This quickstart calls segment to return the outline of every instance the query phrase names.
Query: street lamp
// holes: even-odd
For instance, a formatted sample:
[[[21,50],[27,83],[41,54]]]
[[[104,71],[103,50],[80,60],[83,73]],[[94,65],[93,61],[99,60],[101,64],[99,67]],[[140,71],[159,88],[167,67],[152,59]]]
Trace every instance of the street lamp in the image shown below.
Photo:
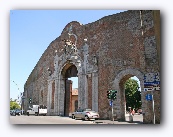
[[[13,83],[17,86],[19,94],[17,99],[19,100],[17,101],[21,101],[19,99],[20,91],[18,86],[13,80]]]
[[[22,115],[23,113],[23,106],[22,102],[24,98],[23,95],[23,94],[24,93],[20,92],[19,87],[17,83],[16,84],[14,80],[13,83],[17,86],[19,94],[17,99],[19,104],[20,104],[20,105],[22,109]]]

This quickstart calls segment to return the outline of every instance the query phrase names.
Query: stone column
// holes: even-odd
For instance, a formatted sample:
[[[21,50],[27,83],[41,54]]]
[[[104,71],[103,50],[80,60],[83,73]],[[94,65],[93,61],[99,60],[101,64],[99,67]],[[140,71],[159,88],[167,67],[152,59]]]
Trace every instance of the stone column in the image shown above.
[[[97,72],[93,72],[92,75],[92,110],[93,110],[98,112],[98,73]]]
[[[59,115],[64,115],[64,102],[65,88],[65,84],[63,78],[60,78],[59,81],[60,86],[58,87],[60,87],[58,91],[59,92],[58,94],[59,106],[58,104],[59,108]]]
[[[120,88],[118,95],[118,98],[121,99],[116,101],[120,103],[119,106],[120,106],[118,114],[118,119],[125,121],[125,90],[124,83],[120,83],[119,85],[120,85],[119,89]]]
[[[56,110],[54,111],[57,111],[57,115],[61,114],[60,113],[60,76],[58,76],[58,79],[56,81],[57,85],[56,83],[56,87],[55,91],[56,95],[55,102],[57,102],[57,105],[55,106],[56,108],[55,107]]]
[[[84,75],[83,74],[79,74],[78,77],[78,107],[83,108],[85,108],[85,84]]]
[[[48,80],[48,90],[47,101],[47,105],[48,115],[50,115],[51,111],[50,113],[51,107],[51,100],[52,86],[52,82]]]
[[[58,115],[58,104],[59,106],[58,99],[58,89],[57,91],[58,87],[58,81],[59,83],[58,79],[55,79],[55,90],[54,103],[54,115]]]
[[[85,94],[84,100],[85,98],[84,103],[85,108],[88,108],[88,83],[86,75],[84,75],[85,86],[84,84],[85,88],[85,91],[84,96]]]
[[[84,63],[83,62],[84,67],[83,65],[85,75],[83,76],[84,78],[84,89],[85,87],[84,97],[85,101],[84,99],[84,104],[85,108],[88,108],[88,81],[86,76],[87,72],[88,64],[88,56],[89,56],[88,52],[88,48],[89,46],[86,42],[85,40],[85,45],[83,47]]]
[[[118,119],[122,119],[121,114],[121,102],[120,104],[121,100],[121,90],[119,86],[119,80],[115,78],[113,87],[112,88],[116,90],[117,90],[117,98],[114,102],[113,100],[113,105],[114,109],[113,107],[114,111],[114,114],[116,114],[116,118]]]

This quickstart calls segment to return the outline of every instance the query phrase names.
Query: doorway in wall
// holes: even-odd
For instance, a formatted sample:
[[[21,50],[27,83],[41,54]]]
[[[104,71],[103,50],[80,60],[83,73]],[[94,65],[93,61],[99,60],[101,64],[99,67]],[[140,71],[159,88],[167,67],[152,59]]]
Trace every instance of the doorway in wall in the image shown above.
[[[77,89],[78,88],[78,78],[77,76],[78,72],[76,66],[73,64],[67,64],[64,68],[63,70],[64,74],[65,91],[64,100],[64,114],[65,116],[69,116],[69,114],[75,110],[75,100],[77,103],[78,99],[78,90],[76,89],[73,89],[74,85]]]

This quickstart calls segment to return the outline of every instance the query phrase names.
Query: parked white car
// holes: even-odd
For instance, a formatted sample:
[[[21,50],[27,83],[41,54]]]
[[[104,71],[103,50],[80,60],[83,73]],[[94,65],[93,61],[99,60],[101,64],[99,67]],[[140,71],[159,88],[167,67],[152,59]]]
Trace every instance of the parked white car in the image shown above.
[[[84,109],[78,109],[77,111],[73,112],[71,117],[73,118],[71,119],[78,119],[91,120],[91,119],[98,120],[100,118],[98,112],[96,112],[88,108]]]
[[[43,105],[32,105],[32,107],[29,107],[28,111],[27,109],[27,113],[28,117],[30,115],[35,115],[36,116],[41,115],[46,116],[47,112],[47,106]]]

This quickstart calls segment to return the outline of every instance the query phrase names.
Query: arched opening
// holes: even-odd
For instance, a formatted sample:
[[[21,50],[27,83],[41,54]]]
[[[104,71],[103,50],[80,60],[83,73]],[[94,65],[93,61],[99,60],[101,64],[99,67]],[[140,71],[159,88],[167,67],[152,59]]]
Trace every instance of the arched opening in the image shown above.
[[[65,91],[64,96],[64,116],[69,116],[69,113],[73,112],[75,108],[74,109],[75,104],[74,104],[77,99],[78,101],[78,89],[77,91],[78,83],[77,85],[76,90],[75,90],[71,87],[73,87],[73,82],[75,82],[76,83],[78,82],[78,78],[75,80],[77,81],[73,81],[75,76],[76,78],[78,73],[77,68],[74,64],[70,63],[68,64],[64,67],[62,71],[62,75],[64,80]]]
[[[124,102],[122,106],[121,104],[122,109],[120,110],[124,111],[124,115],[125,121],[129,121],[131,120],[130,117],[131,116],[133,117],[133,121],[136,121],[143,122],[143,117],[141,113],[142,112],[142,108],[141,93],[140,83],[139,79],[135,76],[130,74],[128,74],[121,79],[119,84],[120,88],[120,92],[122,99],[121,97],[121,101],[123,98]]]

